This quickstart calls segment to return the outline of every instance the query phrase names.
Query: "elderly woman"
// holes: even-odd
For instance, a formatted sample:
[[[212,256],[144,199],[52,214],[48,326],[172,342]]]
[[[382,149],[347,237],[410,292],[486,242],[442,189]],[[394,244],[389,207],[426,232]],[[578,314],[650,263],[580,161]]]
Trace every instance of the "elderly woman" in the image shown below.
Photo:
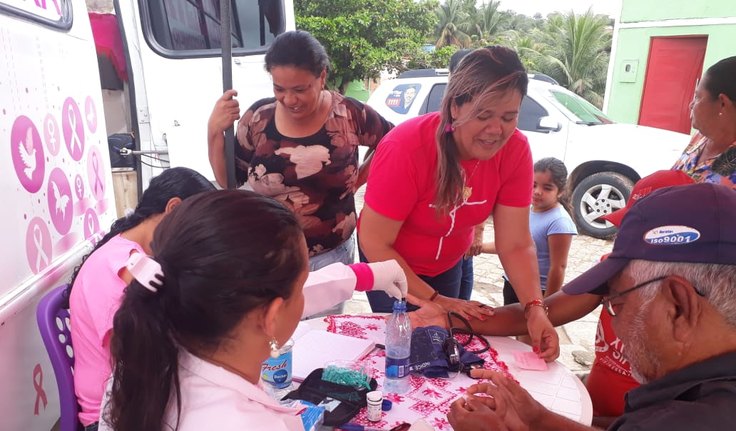
[[[673,169],[683,171],[697,182],[707,182],[727,185],[736,189],[736,55],[720,61],[709,68],[697,88],[690,106],[691,112],[692,127],[698,130],[678,161],[674,164]]]
[[[459,300],[461,258],[471,244],[474,227],[493,215],[498,255],[524,308],[534,348],[547,359],[554,359],[558,353],[558,340],[542,302],[537,261],[529,228],[529,209],[533,179],[531,153],[526,137],[516,129],[521,101],[527,90],[528,77],[516,53],[508,48],[492,46],[469,53],[452,74],[440,111],[410,120],[393,129],[381,142],[374,157],[359,226],[359,242],[362,252],[369,261],[397,259],[407,274],[411,302],[432,301],[448,311],[481,318],[493,312],[478,302]],[[368,295],[373,311],[390,312],[391,299],[381,293]]]

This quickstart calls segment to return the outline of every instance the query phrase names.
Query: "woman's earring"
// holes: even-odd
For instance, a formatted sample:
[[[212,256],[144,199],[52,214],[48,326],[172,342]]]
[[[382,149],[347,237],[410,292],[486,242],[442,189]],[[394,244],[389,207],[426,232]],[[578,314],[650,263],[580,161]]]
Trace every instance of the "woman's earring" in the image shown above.
[[[280,356],[279,347],[277,340],[273,338],[269,341],[270,351],[270,356],[275,359],[279,357]]]

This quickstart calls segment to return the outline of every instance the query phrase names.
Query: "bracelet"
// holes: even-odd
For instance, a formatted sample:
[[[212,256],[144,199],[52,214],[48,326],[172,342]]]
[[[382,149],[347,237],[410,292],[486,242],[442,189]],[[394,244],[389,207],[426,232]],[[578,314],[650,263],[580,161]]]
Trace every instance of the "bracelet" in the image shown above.
[[[527,302],[524,308],[524,315],[525,319],[528,318],[529,311],[530,311],[532,307],[542,307],[545,313],[545,315],[548,315],[548,311],[549,307],[540,299],[534,299],[534,300]]]
[[[439,293],[436,289],[433,294],[430,296],[429,301],[432,302],[436,299],[439,294]]]

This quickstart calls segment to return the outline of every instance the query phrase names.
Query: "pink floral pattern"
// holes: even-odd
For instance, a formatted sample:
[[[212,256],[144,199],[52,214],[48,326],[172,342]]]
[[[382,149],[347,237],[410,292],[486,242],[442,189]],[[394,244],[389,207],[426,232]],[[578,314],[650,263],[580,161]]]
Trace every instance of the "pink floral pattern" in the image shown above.
[[[441,431],[452,430],[446,416],[452,402],[462,395],[471,384],[475,382],[463,375],[448,379],[435,378],[431,379],[411,374],[410,379],[410,390],[405,394],[384,393],[384,398],[393,401],[392,411],[384,412],[380,422],[368,422],[364,408],[351,422],[382,429],[389,429],[403,422],[412,423],[421,417],[436,429]],[[385,333],[385,318],[380,316],[363,316],[337,315],[325,317],[329,332],[370,339],[378,343],[384,343]],[[379,390],[384,376],[385,350],[376,349],[362,359],[362,364],[379,383]],[[497,351],[491,346],[489,351],[479,354],[485,361],[484,367],[504,374],[513,379],[506,364],[499,360]],[[471,349],[481,348],[481,342],[474,341],[470,345]]]

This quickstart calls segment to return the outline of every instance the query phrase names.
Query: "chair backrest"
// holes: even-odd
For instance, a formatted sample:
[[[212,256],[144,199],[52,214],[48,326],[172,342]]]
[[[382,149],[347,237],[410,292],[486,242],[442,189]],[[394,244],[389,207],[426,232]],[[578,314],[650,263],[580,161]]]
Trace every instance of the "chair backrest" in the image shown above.
[[[50,359],[56,379],[59,393],[60,405],[60,431],[78,431],[82,428],[78,418],[79,409],[74,389],[73,368],[75,363],[70,330],[70,317],[69,310],[65,307],[66,301],[63,295],[68,285],[62,285],[51,290],[41,299],[36,312],[37,321],[42,339]]]

